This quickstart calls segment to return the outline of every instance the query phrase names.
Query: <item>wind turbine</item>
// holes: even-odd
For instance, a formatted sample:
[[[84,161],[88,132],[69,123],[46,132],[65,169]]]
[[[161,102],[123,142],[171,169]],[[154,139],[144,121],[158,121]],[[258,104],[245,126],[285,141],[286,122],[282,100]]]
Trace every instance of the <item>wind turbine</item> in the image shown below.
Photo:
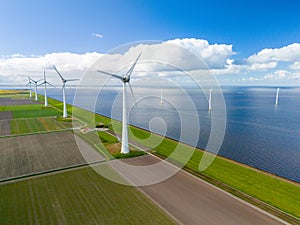
[[[47,84],[53,87],[55,87],[55,86],[49,83],[49,81],[48,83],[46,79],[45,68],[44,71],[44,82],[42,82],[39,86],[44,84],[44,100],[45,98],[44,103],[46,104],[43,104],[47,107],[48,106],[47,95],[47,89],[46,91],[47,87]]]
[[[66,103],[65,88],[66,83],[69,81],[75,81],[80,79],[64,79],[60,72],[57,69],[55,65],[52,65],[53,68],[57,73],[60,77],[63,84],[62,88],[63,98],[63,118],[67,118],[68,117]]]
[[[209,102],[208,110],[211,111],[212,107],[212,89],[210,89],[209,94],[209,101],[208,104]]]
[[[162,88],[161,91],[160,103],[161,107],[163,104],[163,99]]]
[[[28,84],[27,82],[26,86],[29,85],[29,89],[30,93],[29,92],[29,97],[32,98],[32,89],[31,88],[32,82],[30,78],[30,76],[28,76]]]
[[[276,93],[275,105],[277,106],[278,104],[279,94],[279,90],[281,89],[277,88]]]
[[[115,77],[119,79],[123,82],[123,91],[122,95],[123,99],[122,118],[122,139],[121,152],[122,154],[126,154],[130,152],[128,145],[128,121],[127,123],[128,117],[127,111],[126,96],[126,83],[128,83],[131,92],[133,97],[134,97],[132,88],[130,82],[131,75],[135,66],[141,55],[141,53],[140,53],[137,58],[136,60],[126,74],[122,76],[114,74],[99,70],[96,71],[107,75]]]
[[[38,81],[31,79],[33,78],[29,78],[35,85],[35,101],[38,101],[37,90],[37,85],[38,87],[37,83],[43,79],[36,80]]]

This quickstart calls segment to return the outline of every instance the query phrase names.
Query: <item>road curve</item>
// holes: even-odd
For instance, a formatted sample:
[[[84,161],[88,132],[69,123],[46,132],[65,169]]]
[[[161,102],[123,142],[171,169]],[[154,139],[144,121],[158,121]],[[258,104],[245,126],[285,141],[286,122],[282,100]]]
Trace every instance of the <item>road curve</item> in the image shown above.
[[[232,225],[236,224],[251,225],[255,224],[266,225],[288,224],[253,206],[227,193],[184,171],[179,171],[176,175],[165,181],[157,184],[141,187],[140,190],[175,218],[182,224],[198,224],[223,225],[228,224]],[[123,160],[129,164],[142,166],[156,163],[160,160],[151,155]]]

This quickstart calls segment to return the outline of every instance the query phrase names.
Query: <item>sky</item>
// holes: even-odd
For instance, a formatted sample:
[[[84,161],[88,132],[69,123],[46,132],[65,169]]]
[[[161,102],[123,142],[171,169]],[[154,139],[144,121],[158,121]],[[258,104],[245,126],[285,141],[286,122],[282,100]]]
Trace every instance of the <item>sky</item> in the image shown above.
[[[21,84],[25,82],[24,74],[38,74],[48,64],[54,63],[65,73],[78,77],[102,55],[121,45],[146,40],[159,40],[162,44],[156,44],[152,51],[160,52],[160,46],[166,43],[171,43],[189,50],[206,62],[210,70],[221,84],[248,85],[300,85],[300,2],[296,0],[276,1],[267,0],[253,1],[222,0],[198,1],[187,0],[183,1],[165,1],[151,0],[147,1],[131,0],[124,1],[118,0],[109,1],[95,0],[76,1],[66,0],[0,0],[0,84],[7,84],[14,82]],[[144,46],[138,48],[144,52]]]

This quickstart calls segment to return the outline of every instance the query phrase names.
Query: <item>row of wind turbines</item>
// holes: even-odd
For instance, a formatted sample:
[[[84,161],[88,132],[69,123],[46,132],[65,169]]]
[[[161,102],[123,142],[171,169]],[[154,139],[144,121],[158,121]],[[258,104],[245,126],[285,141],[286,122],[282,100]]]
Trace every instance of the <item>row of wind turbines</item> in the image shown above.
[[[47,85],[51,85],[49,86],[55,87],[55,86],[48,82],[46,78],[46,73],[44,68],[44,70],[43,79],[35,80],[28,76],[28,82],[25,86],[29,86],[29,92],[30,90],[29,97],[32,98],[32,86],[34,83],[35,101],[38,101],[37,88],[39,86],[44,85],[44,106],[47,107],[48,107],[47,91]],[[67,118],[68,116],[66,103],[65,88],[67,82],[70,81],[75,81],[80,79],[65,79],[57,69],[55,65],[52,65],[52,67],[56,72],[59,76],[63,84],[62,86],[63,104],[63,118]],[[43,80],[43,82],[39,84],[38,83]]]

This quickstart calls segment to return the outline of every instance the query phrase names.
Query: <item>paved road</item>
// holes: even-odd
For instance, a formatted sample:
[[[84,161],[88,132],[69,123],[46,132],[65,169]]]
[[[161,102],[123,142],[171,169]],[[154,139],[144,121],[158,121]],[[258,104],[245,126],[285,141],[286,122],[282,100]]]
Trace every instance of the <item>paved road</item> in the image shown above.
[[[275,225],[283,223],[255,207],[250,205],[215,187],[189,174],[184,171],[180,171],[173,177],[163,182],[153,185],[140,187],[141,190],[159,205],[183,224],[198,224],[223,225],[228,224],[232,225],[237,224],[249,225],[260,224],[258,225],[270,224]],[[153,164],[159,161],[156,157],[149,155],[148,156],[123,160],[127,163],[133,165],[146,165]]]

